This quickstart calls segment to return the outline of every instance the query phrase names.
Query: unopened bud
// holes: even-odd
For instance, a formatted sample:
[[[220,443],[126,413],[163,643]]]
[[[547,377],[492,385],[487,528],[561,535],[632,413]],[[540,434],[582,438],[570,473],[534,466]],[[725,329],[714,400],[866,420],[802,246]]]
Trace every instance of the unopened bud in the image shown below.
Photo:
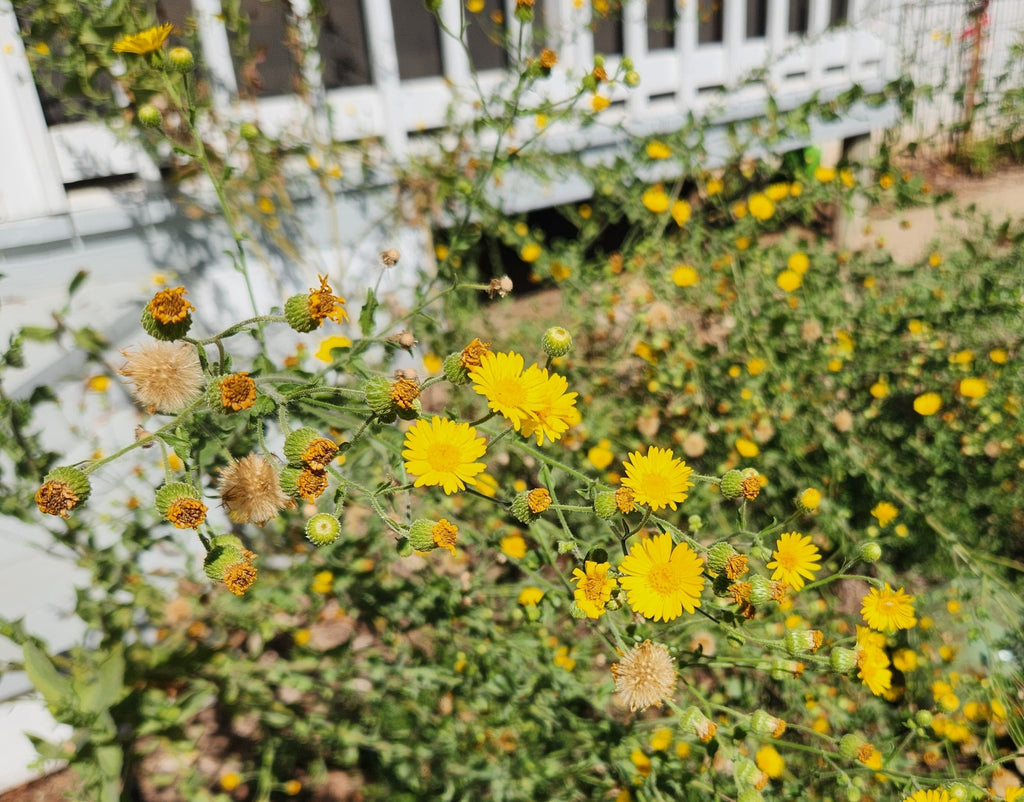
[[[573,342],[571,334],[567,329],[559,326],[555,326],[547,329],[544,334],[542,340],[542,347],[544,351],[549,357],[556,358],[566,355],[572,348]]]
[[[145,126],[154,128],[161,127],[163,123],[161,111],[151,104],[144,104],[138,107],[137,112],[137,117],[140,123]]]
[[[858,550],[860,558],[865,562],[870,563],[878,562],[882,555],[882,548],[876,541],[870,541],[861,545]]]
[[[195,64],[195,60],[191,51],[187,48],[178,46],[171,49],[168,53],[168,62],[172,69],[178,72],[183,73],[191,72],[194,68]]]

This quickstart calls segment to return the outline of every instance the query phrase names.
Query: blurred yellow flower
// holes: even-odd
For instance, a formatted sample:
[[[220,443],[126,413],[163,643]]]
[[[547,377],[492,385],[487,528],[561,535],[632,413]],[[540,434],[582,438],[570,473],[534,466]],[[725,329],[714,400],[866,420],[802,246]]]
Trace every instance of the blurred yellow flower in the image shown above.
[[[518,604],[525,607],[538,605],[544,595],[544,591],[537,587],[529,586],[522,589],[518,596]]]
[[[671,155],[671,149],[664,143],[658,140],[654,140],[647,143],[645,149],[649,158],[657,160],[669,159]]]
[[[1001,348],[997,348],[989,351],[989,359],[993,362],[1000,365],[1005,364],[1008,360],[1008,354],[1006,350]]]
[[[656,185],[645,190],[641,197],[641,201],[646,208],[653,213],[658,214],[664,213],[669,207],[670,202],[670,198],[661,185]]]
[[[931,416],[938,412],[942,405],[942,401],[941,397],[938,393],[928,392],[916,397],[913,403],[913,407],[916,412],[923,416]]]
[[[779,287],[787,293],[792,292],[799,288],[802,284],[802,277],[798,272],[789,269],[785,269],[778,274],[776,282]]]
[[[787,267],[791,270],[801,275],[805,274],[809,268],[809,259],[806,253],[802,252],[795,252],[789,256],[787,263]]]
[[[353,342],[347,337],[340,335],[333,335],[322,340],[314,356],[319,360],[329,364],[333,362],[333,358],[331,354],[331,350],[337,348],[350,348]]]
[[[603,470],[611,464],[614,458],[614,454],[610,449],[610,441],[606,439],[602,439],[596,445],[589,449],[587,456],[592,465],[598,470]]]
[[[87,382],[87,389],[93,392],[104,392],[108,389],[110,382],[110,378],[105,375],[96,375],[89,378]]]
[[[591,109],[597,114],[607,108],[611,103],[610,99],[600,94],[594,94],[591,100]]]
[[[756,457],[760,452],[758,445],[753,441],[743,438],[738,438],[735,443],[735,447],[740,456],[750,459]]]
[[[821,183],[831,183],[836,177],[836,172],[835,168],[818,166],[815,170],[814,175],[815,179]]]
[[[524,557],[527,551],[527,545],[525,540],[520,534],[516,534],[505,537],[501,540],[500,545],[502,552],[512,559],[520,559]]]
[[[976,378],[966,378],[960,381],[959,390],[960,395],[967,398],[975,399],[984,397],[988,391],[988,384],[984,379]]]
[[[929,255],[928,262],[929,266],[934,267],[939,266],[942,262],[942,256],[939,252],[934,252]]]
[[[748,208],[751,216],[760,221],[765,221],[772,217],[775,211],[775,205],[773,201],[763,193],[754,193],[748,200]]]
[[[723,182],[716,178],[711,178],[706,181],[705,189],[708,196],[713,196],[722,192],[723,188]]]
[[[882,399],[888,396],[890,392],[889,384],[884,379],[880,379],[871,385],[869,391],[872,396],[877,399]]]
[[[483,11],[485,6],[484,0],[467,0],[466,5],[467,10],[471,13],[479,13]]]
[[[886,500],[877,504],[871,511],[871,515],[876,518],[880,527],[884,528],[898,516],[899,512],[898,508]]]
[[[781,776],[785,768],[785,761],[775,748],[770,745],[765,745],[758,750],[755,756],[755,761],[758,768],[771,779],[776,779]]]
[[[440,356],[432,352],[429,352],[423,356],[423,362],[425,370],[429,373],[437,373],[443,368],[443,361]]]
[[[680,199],[675,201],[672,205],[671,210],[671,215],[676,224],[681,227],[691,218],[692,209],[690,204],[685,200]]]
[[[542,247],[536,243],[528,243],[522,247],[519,254],[522,261],[528,263],[533,263],[542,255]]]
[[[696,285],[699,281],[699,275],[695,268],[687,264],[682,264],[675,267],[672,273],[672,279],[673,283],[680,287],[688,287]]]
[[[767,366],[767,362],[760,358],[755,357],[748,360],[746,364],[746,369],[751,376],[758,376],[764,371]]]

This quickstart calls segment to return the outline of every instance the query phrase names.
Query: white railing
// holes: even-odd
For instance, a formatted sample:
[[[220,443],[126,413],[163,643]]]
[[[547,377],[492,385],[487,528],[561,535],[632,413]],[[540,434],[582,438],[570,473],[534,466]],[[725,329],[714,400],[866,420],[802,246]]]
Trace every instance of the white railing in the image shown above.
[[[622,53],[607,53],[608,72],[613,72],[622,57],[631,58],[643,80],[637,89],[616,88],[604,120],[624,123],[640,131],[671,130],[690,112],[700,113],[714,104],[749,116],[768,95],[798,103],[813,92],[836,93],[857,83],[876,89],[895,76],[896,59],[883,34],[892,22],[876,9],[867,14],[867,0],[726,0],[708,23],[705,0],[622,1],[621,20],[601,24],[621,25]],[[369,83],[332,89],[324,84],[308,0],[292,0],[291,22],[312,53],[302,77],[319,106],[286,94],[242,102],[219,0],[191,0],[203,67],[211,81],[213,107],[225,119],[254,121],[270,135],[292,134],[307,142],[379,138],[393,157],[401,159],[415,134],[443,127],[454,101],[457,118],[474,114],[474,86],[487,93],[499,86],[505,74],[501,69],[484,70],[471,80],[471,65],[463,44],[446,35],[439,36],[440,68],[436,73],[403,79],[397,30],[436,25],[418,0],[334,0],[362,17]],[[65,184],[120,174],[156,179],[157,169],[140,150],[99,123],[77,122],[45,125],[9,0],[0,0],[0,137],[0,222],[66,212]],[[596,49],[591,3],[574,0],[537,0],[544,46],[555,49],[560,59],[551,76],[536,88],[552,99],[564,98],[592,66]],[[489,9],[501,3],[508,42],[531,41],[535,31],[514,18],[515,0],[489,0]],[[443,0],[440,16],[450,30],[461,30],[465,18],[477,25],[460,0]],[[671,33],[651,34],[658,15],[669,17]],[[845,7],[848,24],[832,27],[836,7]],[[760,67],[767,67],[767,80],[744,80]],[[890,14],[900,0],[883,0],[882,9]],[[724,102],[718,89],[728,88]]]

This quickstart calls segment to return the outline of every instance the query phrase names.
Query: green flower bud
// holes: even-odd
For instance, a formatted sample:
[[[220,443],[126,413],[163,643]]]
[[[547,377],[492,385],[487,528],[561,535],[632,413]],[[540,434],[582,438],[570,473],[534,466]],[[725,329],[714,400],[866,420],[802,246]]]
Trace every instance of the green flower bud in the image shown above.
[[[814,653],[821,647],[823,636],[820,630],[789,630],[786,634],[784,639],[786,648],[788,653],[793,656],[809,653]]]
[[[736,554],[736,550],[729,543],[721,542],[714,545],[708,550],[707,557],[707,566],[710,571],[716,574],[722,574],[729,559]]]
[[[760,784],[763,784],[765,777],[764,773],[757,767],[755,763],[748,758],[744,757],[740,757],[734,762],[733,771],[734,779],[739,787],[753,788]]]
[[[324,546],[334,542],[340,534],[340,521],[336,516],[326,513],[321,513],[311,517],[307,522],[305,528],[305,534],[308,540],[318,546]]]
[[[857,668],[857,656],[856,651],[841,647],[834,647],[830,653],[830,666],[833,672],[844,674],[848,674]]]
[[[525,524],[529,524],[536,520],[539,516],[530,509],[528,498],[530,492],[524,491],[516,495],[511,505],[511,510],[514,517],[521,522]]]
[[[774,589],[773,582],[759,575],[756,575],[750,578],[751,590],[750,602],[758,609],[762,609],[775,601],[774,596]]]
[[[599,53],[594,55],[594,59],[593,62],[595,67],[601,67],[605,66],[606,61],[604,55]]]
[[[628,87],[635,87],[640,84],[641,80],[639,73],[634,70],[628,70],[624,77],[624,81]]]
[[[455,352],[446,357],[443,363],[443,372],[448,381],[455,385],[464,385],[469,383],[469,372],[461,363],[461,353]]]
[[[597,88],[597,78],[592,74],[588,74],[582,78],[582,86],[584,90],[591,92],[595,92]]]
[[[187,48],[178,46],[171,49],[168,53],[168,62],[173,70],[182,73],[187,73],[193,71],[195,64],[195,60],[191,51]]]
[[[364,385],[364,389],[367,405],[381,421],[394,421],[399,410],[391,396],[392,382],[384,377],[375,377],[368,380]]]
[[[204,560],[204,572],[211,579],[217,581],[223,581],[228,568],[246,561],[243,549],[231,544],[214,545],[207,554]]]
[[[163,123],[162,114],[159,109],[150,104],[143,104],[137,108],[136,116],[139,122],[146,127],[157,128],[162,127]]]
[[[566,355],[572,348],[573,343],[571,333],[566,329],[559,326],[555,326],[547,329],[544,334],[542,340],[542,347],[546,355],[554,358]]]
[[[863,737],[855,733],[849,733],[841,738],[839,749],[840,756],[847,760],[856,760],[862,747],[866,746],[868,743]]]
[[[700,515],[693,514],[688,517],[687,525],[690,531],[695,533],[699,531],[703,528],[703,521]]]
[[[432,551],[437,548],[433,532],[435,522],[427,519],[418,519],[411,524],[409,535],[409,541],[414,550],[422,552]]]
[[[868,563],[873,563],[878,561],[882,555],[882,548],[876,541],[869,541],[861,545],[858,550],[860,559]]]
[[[741,471],[733,469],[729,471],[723,476],[719,486],[722,497],[731,499],[738,498],[743,495],[742,481],[743,477]]]
[[[570,541],[561,540],[557,542],[557,554],[562,555],[572,553],[576,547],[575,541]]]
[[[295,466],[304,466],[303,455],[315,439],[319,439],[320,435],[316,430],[310,427],[302,427],[289,433],[285,440],[283,451],[288,463]]]
[[[396,545],[396,551],[400,557],[407,557],[411,556],[415,553],[415,549],[412,545],[408,538],[398,538]]]
[[[260,132],[257,126],[250,122],[244,122],[240,125],[239,132],[240,136],[247,141],[253,141],[259,138]]]
[[[309,294],[299,294],[289,297],[285,304],[285,317],[290,327],[294,330],[301,333],[308,333],[319,328],[320,322],[310,315]]]
[[[594,510],[598,517],[606,520],[611,519],[620,514],[616,500],[616,494],[612,491],[599,493],[595,497],[593,503]]]
[[[933,722],[934,717],[930,710],[922,709],[916,712],[914,716],[915,723],[924,728],[930,727]]]
[[[751,716],[750,723],[750,729],[758,738],[778,738],[783,734],[786,728],[786,722],[760,709],[754,712]]]

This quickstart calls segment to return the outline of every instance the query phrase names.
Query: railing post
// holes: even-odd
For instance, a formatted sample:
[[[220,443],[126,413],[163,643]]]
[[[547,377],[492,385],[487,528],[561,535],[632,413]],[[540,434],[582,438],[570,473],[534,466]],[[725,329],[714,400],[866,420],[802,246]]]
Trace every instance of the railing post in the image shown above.
[[[769,0],[767,16],[767,35],[769,59],[770,91],[774,92],[778,90],[784,77],[781,61],[788,47],[788,32],[789,0]]]
[[[641,70],[646,63],[647,49],[647,23],[646,0],[624,0],[622,11],[623,33],[623,55],[633,60],[635,67]],[[634,117],[642,113],[647,104],[647,94],[641,90],[630,91],[627,96],[626,107],[629,114]]]
[[[391,9],[389,0],[364,0],[363,7],[367,29],[373,82],[381,96],[385,125],[384,140],[393,158],[400,158],[404,155],[408,140],[400,112],[401,98],[399,69]]]
[[[810,67],[808,76],[812,86],[820,86],[823,78],[822,61],[820,49],[825,45],[820,41],[828,25],[830,11],[829,0],[810,0],[808,19],[807,39],[810,50]]]
[[[12,7],[7,0],[0,0],[0,118],[5,122],[0,127],[0,175],[4,176],[0,189],[0,221],[58,214],[67,211],[67,201],[58,165],[22,41],[19,34],[19,26]]]
[[[679,64],[679,81],[677,93],[678,105],[681,111],[696,111],[697,89],[694,77],[696,73],[694,67],[696,60],[699,43],[698,14],[698,2],[694,0],[683,3],[677,3],[676,54]]]
[[[746,5],[745,0],[735,0],[723,4],[724,20],[723,43],[726,56],[728,82],[736,80],[743,73],[743,60],[741,56],[746,32]]]
[[[226,28],[223,21],[223,10],[219,0],[192,0],[192,6],[197,27],[206,70],[210,80],[211,101],[214,109],[225,119],[230,119],[230,111],[233,100],[237,97],[238,88]]]

